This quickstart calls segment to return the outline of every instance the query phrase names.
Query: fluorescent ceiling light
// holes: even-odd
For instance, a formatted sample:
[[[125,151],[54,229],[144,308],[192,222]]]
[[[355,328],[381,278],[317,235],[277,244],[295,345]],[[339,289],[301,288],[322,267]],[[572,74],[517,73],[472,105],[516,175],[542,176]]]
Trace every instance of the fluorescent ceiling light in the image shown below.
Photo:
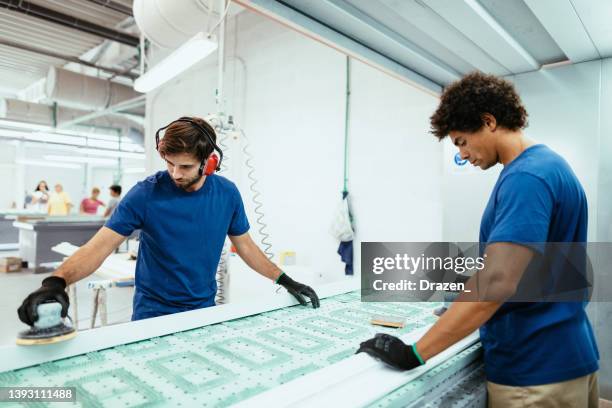
[[[22,131],[18,131],[6,129],[0,129],[0,137],[11,138],[22,139],[31,134]]]
[[[77,152],[84,154],[88,154],[100,156],[119,158],[125,158],[145,160],[145,156],[143,153],[139,153],[120,151],[103,150],[91,148],[79,148]]]
[[[145,173],[146,169],[144,168],[125,168],[124,170],[123,168],[123,173],[128,174],[132,174]]]
[[[120,143],[89,139],[85,147],[92,148],[100,148],[108,150],[124,151],[129,152],[142,153],[145,151],[141,145],[125,142]]]
[[[134,89],[139,92],[148,92],[153,90],[165,83],[194,65],[217,49],[218,43],[201,31],[174,51],[167,57],[158,63],[134,81]]]
[[[61,143],[73,145],[85,145],[86,140],[82,138],[57,134],[41,133],[43,132],[31,133],[26,131],[7,129],[0,129],[0,137],[18,139],[30,141],[35,141],[44,143],[48,142],[55,143]]]
[[[0,126],[7,128],[30,130],[35,134],[38,132],[47,132],[47,134],[69,135],[70,136],[86,137],[103,140],[114,141],[119,141],[119,136],[117,135],[88,132],[81,130],[77,130],[63,129],[59,131],[55,128],[51,126],[15,121],[4,119],[0,119]]]
[[[90,148],[98,154],[99,150],[94,147],[99,147],[104,149],[127,154],[121,157],[137,158],[135,159],[144,158],[141,153],[144,151],[143,146],[128,142],[120,142],[116,141],[112,142],[90,138],[88,139],[82,136],[72,136],[61,133],[36,132],[32,133],[27,131],[4,128],[0,127],[0,138],[5,138],[18,139],[26,141],[45,143],[59,143],[77,147],[81,146]],[[112,157],[117,157],[117,154],[113,154]],[[115,150],[121,147],[121,151]],[[141,156],[132,156],[139,154]],[[109,137],[116,137],[114,136],[106,136]]]
[[[50,144],[47,143],[43,144],[33,141],[29,141],[25,140],[24,145],[27,149],[35,149],[43,151],[57,151],[74,153],[79,151],[77,146],[60,145]]]
[[[87,141],[83,138],[59,134],[37,132],[24,136],[24,139],[35,141],[55,143],[63,143],[73,145],[85,145]]]
[[[77,163],[98,164],[108,164],[110,165],[117,164],[117,161],[113,159],[96,158],[84,156],[74,156],[52,155],[43,155],[45,160],[53,161]]]
[[[15,163],[20,164],[31,166],[48,167],[63,168],[76,169],[80,169],[81,165],[77,164],[59,163],[48,163],[37,160],[18,159]]]
[[[27,129],[32,130],[48,130],[49,126],[42,125],[15,121],[4,119],[0,119],[0,125],[10,127]]]

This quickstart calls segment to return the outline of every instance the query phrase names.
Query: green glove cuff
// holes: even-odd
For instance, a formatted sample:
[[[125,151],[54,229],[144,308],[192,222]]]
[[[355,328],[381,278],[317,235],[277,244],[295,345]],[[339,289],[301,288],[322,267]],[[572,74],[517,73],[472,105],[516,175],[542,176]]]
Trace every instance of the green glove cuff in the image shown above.
[[[418,352],[416,348],[416,343],[415,343],[411,346],[414,354],[417,358],[420,364],[423,365],[426,363],[424,361]]]

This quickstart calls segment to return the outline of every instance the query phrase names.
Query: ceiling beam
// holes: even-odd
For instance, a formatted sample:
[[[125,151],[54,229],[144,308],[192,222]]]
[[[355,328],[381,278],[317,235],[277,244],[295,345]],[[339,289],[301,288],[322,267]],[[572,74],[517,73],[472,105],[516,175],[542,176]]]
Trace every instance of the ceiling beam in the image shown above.
[[[524,0],[526,4],[531,10],[568,58],[574,63],[601,58],[582,22],[571,2],[568,0]]]
[[[367,45],[394,60],[413,69],[422,75],[438,83],[449,83],[459,79],[461,74],[451,67],[418,45],[396,33],[344,0],[319,0],[319,4],[325,5],[326,9],[334,14],[336,19],[342,21],[342,26],[335,28],[343,33],[359,40],[363,42],[368,41]],[[381,50],[373,44],[384,44]]]
[[[315,20],[303,13],[276,0],[232,0],[241,6],[271,19],[289,28],[355,59],[382,71],[419,89],[433,95],[439,95],[442,89],[441,85],[357,41]]]
[[[433,54],[439,57],[444,55],[439,49],[445,49],[449,54],[444,61],[452,61],[452,66],[463,73],[477,70],[498,75],[507,75],[511,73],[455,28],[448,23],[430,8],[416,1],[379,0],[375,2],[370,0],[350,0],[353,4],[371,15],[379,16],[386,21],[398,21],[390,28],[396,29],[415,42],[428,50]],[[419,32],[439,47],[431,46],[429,42],[422,43],[418,39],[422,38]]]
[[[540,68],[539,62],[512,37],[489,13],[477,0],[421,0],[429,7],[440,16],[512,73],[518,73],[536,70]]]
[[[571,0],[574,9],[584,27],[584,28],[601,58],[607,58],[612,57],[612,41],[609,40],[612,38],[612,25],[609,23],[612,16],[612,2],[608,0],[603,0],[598,2],[594,5],[592,0]]]
[[[141,95],[132,99],[126,100],[110,106],[107,108],[89,113],[74,119],[60,123],[57,127],[60,128],[65,128],[86,122],[93,119],[107,115],[125,111],[142,106],[146,103],[146,95]]]
[[[0,6],[9,10],[25,14],[42,20],[87,33],[106,39],[118,42],[127,45],[135,47],[139,46],[139,39],[138,37],[80,19],[73,16],[40,6],[36,4],[23,0],[0,0]]]
[[[18,43],[0,38],[0,45],[3,45],[22,50],[51,57],[86,66],[110,73],[116,76],[126,77],[133,80],[138,76],[128,71],[122,71],[111,68],[100,66],[78,58],[60,54],[23,44]]]
[[[87,1],[104,7],[128,16],[133,16],[132,9],[120,3],[116,2],[112,0],[87,0]]]

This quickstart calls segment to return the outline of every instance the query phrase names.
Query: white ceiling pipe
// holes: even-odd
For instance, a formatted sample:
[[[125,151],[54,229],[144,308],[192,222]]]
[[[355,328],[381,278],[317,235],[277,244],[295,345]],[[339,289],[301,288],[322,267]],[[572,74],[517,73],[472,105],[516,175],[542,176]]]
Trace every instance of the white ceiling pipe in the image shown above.
[[[15,99],[7,99],[9,98],[0,100],[0,118],[49,126],[53,124],[53,112],[50,106],[42,104],[27,102]]]
[[[84,109],[100,110],[127,100],[134,99],[141,95],[128,86],[102,79],[51,66],[48,72],[46,84],[46,96],[51,100],[59,104],[70,107]]]

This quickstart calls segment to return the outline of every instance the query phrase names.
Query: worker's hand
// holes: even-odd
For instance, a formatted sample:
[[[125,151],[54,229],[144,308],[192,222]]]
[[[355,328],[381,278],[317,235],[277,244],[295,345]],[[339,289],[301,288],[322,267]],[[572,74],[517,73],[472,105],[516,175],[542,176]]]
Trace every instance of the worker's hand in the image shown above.
[[[276,283],[286,288],[288,292],[294,296],[302,305],[306,305],[307,303],[303,296],[310,298],[313,308],[317,308],[320,306],[319,299],[315,291],[310,287],[301,283],[295,281],[291,279],[288,275],[283,272],[279,278],[278,278]]]
[[[65,290],[66,286],[66,282],[63,278],[55,276],[51,276],[44,279],[40,288],[29,295],[26,298],[18,309],[18,315],[20,320],[31,327],[38,319],[37,308],[39,304],[43,303],[56,302],[60,303],[62,307],[61,317],[66,318],[69,305],[69,299]]]
[[[364,352],[382,361],[390,366],[404,370],[409,370],[424,364],[417,355],[412,346],[408,346],[398,338],[387,334],[377,333],[374,338],[361,343],[357,353]]]

